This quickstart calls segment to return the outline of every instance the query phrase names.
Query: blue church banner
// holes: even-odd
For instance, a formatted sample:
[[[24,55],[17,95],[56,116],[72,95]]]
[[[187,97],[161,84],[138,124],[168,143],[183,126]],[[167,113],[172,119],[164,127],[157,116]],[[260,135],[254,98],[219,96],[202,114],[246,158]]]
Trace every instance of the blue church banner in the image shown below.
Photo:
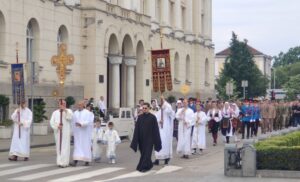
[[[21,101],[24,101],[25,99],[25,94],[24,81],[24,77],[23,64],[11,64],[12,83],[12,87],[13,103],[16,104],[20,105]]]

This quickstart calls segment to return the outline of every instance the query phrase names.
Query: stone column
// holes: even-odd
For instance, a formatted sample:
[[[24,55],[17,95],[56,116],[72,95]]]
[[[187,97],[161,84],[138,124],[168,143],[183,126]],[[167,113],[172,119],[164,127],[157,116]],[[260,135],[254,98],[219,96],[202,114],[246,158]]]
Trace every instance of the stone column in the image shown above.
[[[181,0],[175,0],[175,15],[176,19],[175,24],[175,31],[174,31],[176,39],[177,38],[181,38],[185,35],[184,34],[182,26],[182,13]]]
[[[140,5],[141,1],[139,0],[132,0],[132,5],[131,6],[133,11],[135,11],[139,13],[141,12],[140,9],[141,11],[140,7],[141,9],[141,3]]]
[[[156,0],[148,0],[147,2],[147,6],[146,4],[148,12],[147,13],[150,17],[151,15],[151,30],[153,31],[157,31],[155,30],[159,29],[159,23],[156,16]]]
[[[132,0],[123,0],[119,3],[121,3],[121,7],[131,10],[132,6],[131,7],[132,3]]]
[[[162,1],[162,5],[161,7],[162,11],[161,12],[161,23],[162,33],[165,34],[170,34],[172,31],[172,29],[170,25],[170,4],[169,0],[160,0]]]
[[[134,69],[136,65],[137,60],[134,58],[125,58],[125,63],[127,67],[127,107],[134,108],[134,103],[135,97],[134,99],[135,93],[135,69]]]
[[[110,105],[114,108],[119,108],[120,106],[120,65],[122,62],[122,56],[113,55],[115,56],[109,56],[109,62],[111,65],[111,69],[112,75],[111,73],[112,78],[110,78],[111,86],[111,90],[112,94],[110,99],[113,101],[111,101],[112,105]]]
[[[185,15],[186,28],[185,33],[186,41],[190,41],[190,42],[194,40],[193,27],[193,23],[192,25],[193,19],[193,0],[187,0],[186,3],[186,17]]]
[[[205,45],[209,45],[211,44],[212,34],[212,26],[211,28],[212,24],[212,0],[205,0],[204,3],[204,20],[201,21],[204,21],[204,33],[203,31],[205,41]]]

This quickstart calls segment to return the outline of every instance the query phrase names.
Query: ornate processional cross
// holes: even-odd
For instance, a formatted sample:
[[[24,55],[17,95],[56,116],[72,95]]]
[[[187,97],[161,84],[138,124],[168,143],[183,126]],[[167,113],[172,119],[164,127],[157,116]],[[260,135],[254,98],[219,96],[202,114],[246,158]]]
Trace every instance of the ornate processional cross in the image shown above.
[[[57,66],[57,68],[56,68],[59,79],[59,83],[62,85],[64,85],[66,74],[66,66],[74,63],[74,56],[70,54],[71,55],[67,55],[67,46],[65,44],[61,44],[59,48],[59,54],[57,56],[53,56],[51,60],[52,65]]]
[[[72,54],[68,55],[67,54],[67,45],[62,43],[59,47],[59,53],[58,55],[52,56],[51,61],[52,65],[57,67],[56,70],[58,75],[59,81],[60,86],[62,90],[65,82],[66,74],[67,69],[66,68],[67,65],[72,65],[74,62],[74,57]],[[62,92],[60,95],[63,96]]]

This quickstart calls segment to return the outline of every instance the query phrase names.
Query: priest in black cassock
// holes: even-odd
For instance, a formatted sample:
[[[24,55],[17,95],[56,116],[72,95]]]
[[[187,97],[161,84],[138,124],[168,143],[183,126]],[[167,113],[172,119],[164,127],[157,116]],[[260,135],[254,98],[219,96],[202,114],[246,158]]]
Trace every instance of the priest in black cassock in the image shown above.
[[[162,147],[161,145],[161,141],[158,124],[157,120],[155,116],[149,112],[150,107],[150,103],[144,103],[143,106],[143,114],[140,115],[137,120],[135,127],[133,138],[130,147],[136,152],[138,148],[139,148],[141,155],[139,163],[137,167],[137,170],[141,172],[146,172],[150,170],[153,166],[152,160],[151,159],[153,148],[154,146],[155,151],[159,152],[160,151]]]

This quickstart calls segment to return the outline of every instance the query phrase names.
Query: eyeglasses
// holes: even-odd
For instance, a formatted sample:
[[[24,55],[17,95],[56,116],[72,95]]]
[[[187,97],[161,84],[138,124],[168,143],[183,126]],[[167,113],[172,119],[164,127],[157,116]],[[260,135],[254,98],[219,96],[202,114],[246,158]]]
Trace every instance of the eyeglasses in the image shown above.
[[[147,110],[148,108],[147,107],[143,107],[143,110]]]

